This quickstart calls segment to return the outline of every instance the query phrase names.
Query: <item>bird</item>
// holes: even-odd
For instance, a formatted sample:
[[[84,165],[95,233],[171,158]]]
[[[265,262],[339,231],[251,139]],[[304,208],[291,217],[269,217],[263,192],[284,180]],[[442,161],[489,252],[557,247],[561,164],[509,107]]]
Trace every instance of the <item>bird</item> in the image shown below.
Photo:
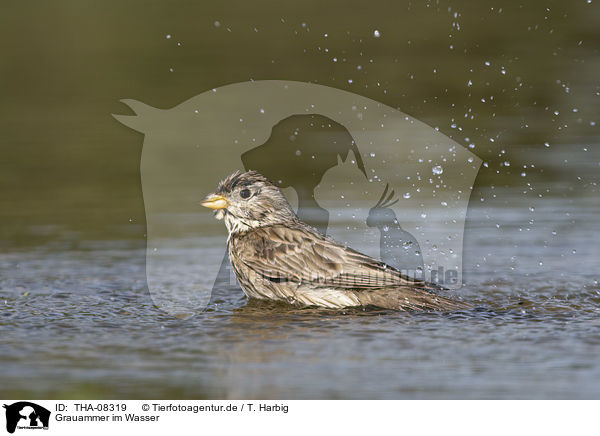
[[[385,188],[377,204],[370,209],[366,223],[370,227],[377,227],[380,233],[380,256],[382,261],[391,266],[410,276],[421,278],[424,272],[424,265],[422,256],[420,246],[416,238],[410,233],[402,228],[391,206],[398,202],[398,198],[394,200],[394,192],[393,188],[388,195],[389,184],[386,184]]]
[[[213,210],[216,218],[224,221],[228,232],[227,243],[227,252],[237,279],[246,296],[251,299],[270,300],[287,303],[297,306],[314,306],[332,309],[340,309],[352,307],[373,307],[403,311],[451,311],[472,308],[467,303],[439,295],[440,286],[407,276],[395,268],[336,241],[299,219],[279,187],[257,171],[250,170],[245,172],[237,171],[218,183],[216,191],[206,196],[199,204]]]

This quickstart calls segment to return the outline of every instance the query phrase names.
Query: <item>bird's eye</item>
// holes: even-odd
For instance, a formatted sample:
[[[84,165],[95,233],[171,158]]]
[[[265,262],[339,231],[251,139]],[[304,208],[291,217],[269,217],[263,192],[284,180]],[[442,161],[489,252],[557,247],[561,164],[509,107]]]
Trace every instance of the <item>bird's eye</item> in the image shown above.
[[[240,197],[244,199],[245,199],[249,198],[251,193],[249,189],[243,189],[240,193]]]

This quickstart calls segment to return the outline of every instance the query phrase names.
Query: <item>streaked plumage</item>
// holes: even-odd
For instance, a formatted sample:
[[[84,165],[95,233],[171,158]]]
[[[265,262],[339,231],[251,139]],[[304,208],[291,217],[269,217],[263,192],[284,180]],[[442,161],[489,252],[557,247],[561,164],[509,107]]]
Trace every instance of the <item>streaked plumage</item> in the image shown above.
[[[249,298],[277,300],[302,305],[313,305],[334,308],[369,305],[400,310],[455,310],[471,307],[467,304],[438,295],[432,292],[442,290],[437,285],[410,278],[382,262],[342,245],[299,220],[279,188],[254,170],[244,173],[235,172],[219,184],[216,192],[206,197],[202,204],[215,210],[217,219],[224,219],[229,233],[227,244],[230,259],[240,285]]]

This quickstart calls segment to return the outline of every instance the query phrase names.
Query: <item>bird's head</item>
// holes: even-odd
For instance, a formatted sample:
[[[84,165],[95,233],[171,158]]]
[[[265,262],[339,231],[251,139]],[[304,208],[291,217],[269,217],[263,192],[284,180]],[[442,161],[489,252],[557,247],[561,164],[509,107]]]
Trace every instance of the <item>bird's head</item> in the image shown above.
[[[229,233],[236,233],[263,226],[284,223],[296,220],[297,218],[292,208],[280,189],[264,176],[254,170],[243,173],[239,171],[229,176],[219,183],[216,191],[203,199],[201,205],[214,210],[217,219],[224,219]]]

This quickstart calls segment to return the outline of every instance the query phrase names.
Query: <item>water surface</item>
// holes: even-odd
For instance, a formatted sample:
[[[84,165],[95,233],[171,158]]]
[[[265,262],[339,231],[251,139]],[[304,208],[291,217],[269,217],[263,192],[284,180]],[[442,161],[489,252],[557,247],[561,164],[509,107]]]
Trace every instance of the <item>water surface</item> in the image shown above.
[[[470,210],[465,244],[466,286],[450,293],[474,304],[477,309],[452,313],[400,313],[392,311],[354,309],[341,311],[293,307],[275,303],[249,302],[234,287],[220,290],[205,312],[188,319],[176,319],[154,307],[144,279],[144,247],[134,241],[62,241],[3,254],[0,266],[0,325],[2,329],[2,393],[4,397],[197,398],[592,398],[600,395],[600,320],[600,288],[597,269],[598,246],[589,242],[597,233],[600,206],[590,198],[580,198],[565,217],[566,199],[548,199],[532,213],[516,192],[512,192],[514,207],[475,204]],[[217,248],[226,241],[207,235]],[[64,228],[45,231],[64,236]]]

